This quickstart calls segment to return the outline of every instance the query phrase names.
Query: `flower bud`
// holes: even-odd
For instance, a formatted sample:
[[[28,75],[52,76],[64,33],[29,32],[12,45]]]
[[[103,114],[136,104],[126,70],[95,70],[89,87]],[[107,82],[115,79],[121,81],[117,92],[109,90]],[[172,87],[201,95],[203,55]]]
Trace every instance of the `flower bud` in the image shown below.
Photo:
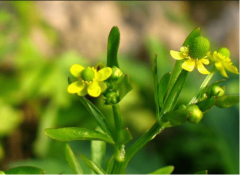
[[[225,94],[225,92],[223,88],[218,85],[213,85],[209,90],[209,92],[208,92],[210,96],[221,96]]]
[[[189,55],[193,58],[198,59],[196,58],[200,59],[206,56],[208,51],[209,51],[210,47],[210,44],[208,39],[201,36],[197,37],[193,40],[193,41],[189,47]]]
[[[199,109],[197,105],[189,105],[191,106],[187,106],[187,110],[190,114],[189,118],[188,119],[189,122],[196,124],[200,122],[203,116],[203,114],[201,110]]]
[[[202,101],[208,98],[207,94],[206,93],[202,94],[199,98],[199,101]]]
[[[112,67],[112,72],[111,79],[114,80],[118,80],[123,74],[123,73],[120,69],[115,66]]]
[[[117,93],[113,91],[109,92],[106,94],[106,100],[105,104],[109,105],[116,104],[119,102],[119,97]]]
[[[224,47],[223,47],[221,48],[220,48],[217,52],[221,54],[226,57],[230,57],[230,52],[228,48]]]

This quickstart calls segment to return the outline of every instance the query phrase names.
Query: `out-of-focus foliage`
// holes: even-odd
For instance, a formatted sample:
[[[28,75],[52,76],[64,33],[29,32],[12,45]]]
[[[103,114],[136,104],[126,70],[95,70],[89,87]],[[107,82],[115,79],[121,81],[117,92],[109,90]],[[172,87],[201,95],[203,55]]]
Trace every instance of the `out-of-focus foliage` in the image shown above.
[[[63,47],[64,40],[59,31],[50,25],[44,17],[39,14],[37,2],[0,2],[0,169],[5,170],[16,165],[41,167],[48,173],[73,173],[63,156],[64,143],[53,141],[44,135],[44,129],[71,126],[80,126],[95,129],[96,124],[82,104],[74,96],[67,94],[67,78],[70,74],[69,69],[72,64],[77,63],[83,65],[92,64],[90,60],[85,58],[75,50],[68,50]],[[203,122],[197,125],[187,124],[165,131],[134,157],[127,171],[129,173],[147,173],[168,165],[174,165],[174,173],[191,173],[206,169],[211,173],[239,173],[239,117],[238,105],[228,109],[221,109],[215,108],[204,115]],[[149,128],[155,121],[155,113],[151,67],[151,58],[157,52],[159,59],[158,66],[162,69],[158,70],[159,77],[173,69],[174,62],[170,57],[169,50],[174,48],[169,48],[169,43],[165,44],[167,35],[162,38],[155,36],[146,29],[157,26],[144,28],[142,40],[138,40],[142,47],[138,51],[135,46],[131,45],[133,51],[122,53],[120,45],[119,64],[123,72],[129,74],[134,85],[134,90],[127,95],[121,102],[124,124],[129,127],[135,139]],[[162,9],[157,11],[163,13],[166,18],[161,18],[162,22],[156,19],[157,23],[166,24],[160,29],[164,32],[168,25],[172,24],[188,32],[201,24],[196,24],[190,16],[191,8],[187,9],[185,14],[173,10],[167,2],[155,2],[160,4]],[[143,28],[142,21],[136,18],[136,13],[144,16],[143,20],[148,21],[144,14],[149,14],[148,8],[154,8],[151,3],[129,2],[113,2],[125,15],[129,12],[134,16],[124,16],[125,20],[133,26],[134,31]],[[177,105],[186,104],[204,79],[197,71],[188,77]],[[79,141],[70,144],[75,153],[82,153],[90,158],[90,143]],[[226,86],[226,94],[238,93],[239,85],[238,76],[232,75],[224,85]],[[104,114],[109,114],[109,107],[104,106],[102,98],[98,101],[90,98],[90,100],[99,106]],[[107,49],[103,55],[98,55],[98,60],[106,63]],[[85,172],[91,173],[86,164],[78,157]],[[216,75],[213,81],[221,79],[221,75]],[[114,23],[105,31],[107,35],[111,26],[118,25]],[[106,160],[110,158],[110,152],[107,152]],[[102,161],[103,167],[107,166],[106,161]],[[195,7],[191,1],[188,7]],[[111,115],[104,115],[111,120]],[[208,32],[202,25],[202,30]],[[134,37],[134,32],[128,35]],[[73,19],[72,25],[76,24]],[[95,50],[88,50],[89,53]],[[126,31],[131,30],[126,27]],[[69,35],[73,30],[69,30]],[[217,44],[212,48],[217,48]],[[106,30],[100,28],[97,30]],[[108,42],[106,37],[104,41]]]

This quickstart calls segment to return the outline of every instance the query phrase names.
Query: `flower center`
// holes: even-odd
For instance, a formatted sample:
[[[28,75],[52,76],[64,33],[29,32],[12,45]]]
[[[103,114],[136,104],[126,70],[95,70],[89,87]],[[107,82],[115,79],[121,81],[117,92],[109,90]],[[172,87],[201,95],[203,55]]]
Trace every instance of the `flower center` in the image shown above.
[[[196,37],[193,42],[189,47],[189,54],[191,57],[196,59],[197,58],[201,59],[202,58],[206,56],[208,51],[209,51],[210,45],[210,44],[207,38],[205,38],[201,36],[197,37]]]
[[[89,68],[86,68],[82,71],[81,76],[84,81],[92,81],[94,77],[94,72],[91,68],[87,67]]]

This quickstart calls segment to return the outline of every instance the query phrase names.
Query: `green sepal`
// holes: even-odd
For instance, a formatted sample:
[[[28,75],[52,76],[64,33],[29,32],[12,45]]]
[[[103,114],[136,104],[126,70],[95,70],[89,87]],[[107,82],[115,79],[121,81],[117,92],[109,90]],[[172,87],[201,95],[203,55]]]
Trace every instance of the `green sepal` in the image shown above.
[[[127,143],[131,140],[133,139],[133,138],[128,128],[124,128],[126,129],[122,129],[120,133],[120,137],[118,141],[118,144],[123,145]]]
[[[238,94],[236,95],[225,95],[218,97],[215,105],[220,108],[228,108],[233,106],[234,105],[239,103],[239,96]]]
[[[161,120],[159,121],[161,125],[165,126],[166,127],[172,127],[176,126],[181,125],[185,122],[190,115],[190,113],[186,110],[188,109],[178,109],[180,110],[176,110],[168,112],[162,116]],[[170,122],[170,126],[169,124]]]
[[[104,115],[98,110],[96,106],[87,99],[85,97],[77,96],[78,98],[87,109],[92,115],[95,119],[98,125],[102,130],[102,131],[108,135],[112,138],[112,132],[108,123]]]
[[[193,174],[208,174],[208,170],[201,170],[203,171],[199,171]]]
[[[119,47],[120,39],[120,32],[117,26],[114,26],[111,30],[108,38],[107,55],[107,65],[108,67],[112,67],[114,66],[119,67],[118,61],[117,58],[118,51]]]
[[[6,174],[45,174],[45,170],[35,167],[31,166],[18,166],[20,167],[16,167],[9,170],[5,171]]]
[[[166,166],[164,167],[159,169],[149,174],[171,174],[173,172],[174,168],[174,166]]]
[[[154,98],[155,102],[156,114],[158,118],[159,116],[159,101],[158,96],[159,98],[158,93],[158,80],[159,82],[158,75],[158,71],[157,64],[158,66],[157,59],[157,54],[155,54],[153,58],[152,69],[153,74],[154,88]]]
[[[169,73],[164,74],[160,81],[159,80],[158,87],[158,99],[160,108],[163,108],[165,98],[168,87],[169,82],[171,77],[171,72],[167,72]]]
[[[82,159],[87,165],[88,167],[92,169],[95,173],[100,174],[107,174],[102,168],[92,161],[90,160],[86,157],[82,155],[79,155]]]
[[[45,129],[44,133],[49,137],[55,140],[62,141],[67,141],[84,140],[101,140],[107,142],[111,144],[114,144],[114,141],[107,135],[100,132],[84,128],[74,127],[65,127],[67,128],[49,129]]]
[[[70,144],[66,144],[65,147],[65,156],[67,161],[74,173],[79,174],[83,174],[83,171],[81,166],[79,162],[73,152],[70,146],[68,145]]]

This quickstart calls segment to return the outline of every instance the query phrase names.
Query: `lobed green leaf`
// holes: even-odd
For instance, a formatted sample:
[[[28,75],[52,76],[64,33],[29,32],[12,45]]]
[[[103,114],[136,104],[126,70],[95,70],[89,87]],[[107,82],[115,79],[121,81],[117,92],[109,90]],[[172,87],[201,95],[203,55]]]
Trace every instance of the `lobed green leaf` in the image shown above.
[[[161,168],[149,174],[171,174],[173,172],[174,168],[174,166],[168,166]]]
[[[36,167],[28,166],[19,166],[21,167],[16,167],[9,170],[4,173],[8,174],[45,174],[45,171],[42,169]]]
[[[67,145],[66,143],[65,150],[65,156],[68,163],[73,171],[77,174],[83,174],[83,172],[82,167],[81,167],[79,162],[78,161],[71,148],[68,143]]]
[[[45,134],[51,138],[60,141],[65,141],[84,140],[101,140],[107,142],[111,144],[114,144],[114,142],[108,135],[101,133],[100,132],[84,128],[74,127],[66,127],[68,128],[50,129],[45,129]]]
[[[117,26],[114,26],[111,30],[108,38],[107,55],[107,65],[108,67],[112,67],[114,66],[119,67],[118,61],[117,58],[118,51],[119,47],[120,39],[120,32]]]
[[[107,174],[104,170],[95,163],[84,156],[82,155],[80,155],[80,156],[85,163],[86,163],[88,167],[92,169],[95,173],[100,174]]]

